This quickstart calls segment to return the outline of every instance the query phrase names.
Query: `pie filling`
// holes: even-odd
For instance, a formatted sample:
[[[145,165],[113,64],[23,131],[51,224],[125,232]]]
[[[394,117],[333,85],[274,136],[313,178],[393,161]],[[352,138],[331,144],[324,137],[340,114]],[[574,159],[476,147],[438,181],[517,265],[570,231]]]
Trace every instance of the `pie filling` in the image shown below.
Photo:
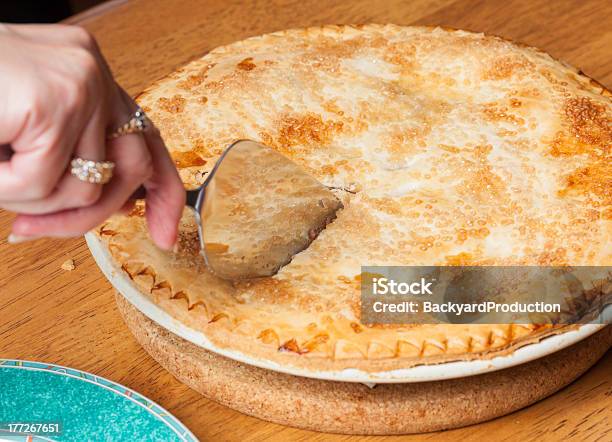
[[[377,371],[456,360],[489,358],[569,328],[551,325],[491,324],[367,325],[360,322],[360,265],[612,265],[612,114],[611,93],[590,79],[538,50],[480,34],[435,28],[368,25],[314,28],[278,32],[218,48],[153,85],[137,99],[160,130],[187,186],[200,185],[225,147],[238,138],[259,141],[285,155],[326,186],[334,188],[344,207],[310,245],[274,276],[251,281],[229,282],[209,273],[200,255],[196,224],[187,211],[182,221],[178,251],[171,253],[158,250],[149,240],[141,206],[128,217],[114,217],[97,230],[116,262],[142,292],[179,321],[205,334],[217,347],[234,350],[254,358],[314,370],[354,368]]]

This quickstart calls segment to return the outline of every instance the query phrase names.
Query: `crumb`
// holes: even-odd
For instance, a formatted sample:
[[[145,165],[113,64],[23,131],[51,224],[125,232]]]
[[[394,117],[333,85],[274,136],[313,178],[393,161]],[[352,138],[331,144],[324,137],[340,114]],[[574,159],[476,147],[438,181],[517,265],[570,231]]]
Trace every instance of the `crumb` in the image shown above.
[[[71,271],[75,269],[75,265],[74,260],[70,259],[69,259],[65,261],[61,266],[62,269],[67,271]]]

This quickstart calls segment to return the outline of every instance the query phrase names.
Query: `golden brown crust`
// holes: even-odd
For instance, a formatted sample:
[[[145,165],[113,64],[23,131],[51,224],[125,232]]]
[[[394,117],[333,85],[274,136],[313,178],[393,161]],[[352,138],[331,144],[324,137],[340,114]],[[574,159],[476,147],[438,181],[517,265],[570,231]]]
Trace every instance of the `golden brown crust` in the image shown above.
[[[117,261],[141,289],[177,319],[205,333],[216,344],[258,358],[315,369],[359,368],[374,371],[442,361],[492,357],[565,328],[510,325],[370,327],[358,323],[360,265],[487,264],[612,265],[611,240],[611,108],[609,92],[571,67],[565,66],[538,50],[479,34],[430,28],[366,25],[285,31],[254,38],[216,49],[152,86],[138,100],[161,131],[188,186],[200,184],[225,146],[237,138],[260,140],[288,156],[328,186],[336,187],[345,207],[318,239],[275,277],[250,283],[232,284],[214,278],[206,270],[194,247],[195,227],[187,216],[181,230],[182,249],[174,255],[161,252],[149,242],[142,217],[113,218],[99,232]]]

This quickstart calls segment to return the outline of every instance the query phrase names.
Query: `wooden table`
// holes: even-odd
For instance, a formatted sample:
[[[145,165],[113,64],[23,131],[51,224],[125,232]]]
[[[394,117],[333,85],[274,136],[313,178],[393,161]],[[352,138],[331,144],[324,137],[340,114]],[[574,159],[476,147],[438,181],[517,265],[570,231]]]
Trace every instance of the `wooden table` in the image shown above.
[[[576,66],[609,88],[612,84],[612,2],[605,0],[511,0],[495,1],[473,0],[374,0],[342,1],[308,0],[274,1],[236,0],[119,0],[70,19],[93,32],[119,81],[130,93],[136,94],[149,83],[216,46],[254,35],[286,28],[335,23],[361,23],[434,24],[488,32],[536,46]],[[0,357],[29,359],[65,365],[92,372],[129,386],[158,402],[177,416],[203,440],[349,440],[358,438],[326,435],[282,427],[242,415],[203,398],[175,380],[141,349],[125,327],[115,307],[111,287],[94,264],[82,239],[64,241],[46,240],[10,247],[3,238],[0,245]],[[404,440],[486,440],[491,438],[513,440],[552,439],[603,440],[612,438],[612,352],[579,380],[552,397],[519,412],[484,424],[436,434],[406,436]],[[5,238],[10,231],[11,215],[0,211],[0,237]],[[67,258],[75,259],[76,269],[71,272],[60,269]]]

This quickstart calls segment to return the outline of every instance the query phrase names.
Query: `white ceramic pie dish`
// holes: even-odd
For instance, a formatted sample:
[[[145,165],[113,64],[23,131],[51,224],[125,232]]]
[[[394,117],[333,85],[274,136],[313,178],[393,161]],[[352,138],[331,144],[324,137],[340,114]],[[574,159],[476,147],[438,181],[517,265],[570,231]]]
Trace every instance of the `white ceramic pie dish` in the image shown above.
[[[490,372],[522,364],[542,357],[567,347],[584,339],[605,327],[605,323],[582,325],[576,330],[548,337],[537,343],[527,345],[518,349],[509,355],[482,360],[450,362],[433,365],[425,365],[380,372],[367,372],[355,369],[347,369],[339,371],[315,371],[283,365],[270,361],[251,357],[239,352],[217,347],[204,334],[189,327],[175,319],[140,292],[127,275],[115,264],[103,243],[94,233],[88,233],[85,237],[95,261],[116,290],[141,312],[160,325],[180,337],[205,349],[240,362],[275,371],[300,376],[333,381],[356,382],[368,384],[419,382],[433,381],[464,377]],[[603,315],[611,316],[611,309],[607,308]]]

